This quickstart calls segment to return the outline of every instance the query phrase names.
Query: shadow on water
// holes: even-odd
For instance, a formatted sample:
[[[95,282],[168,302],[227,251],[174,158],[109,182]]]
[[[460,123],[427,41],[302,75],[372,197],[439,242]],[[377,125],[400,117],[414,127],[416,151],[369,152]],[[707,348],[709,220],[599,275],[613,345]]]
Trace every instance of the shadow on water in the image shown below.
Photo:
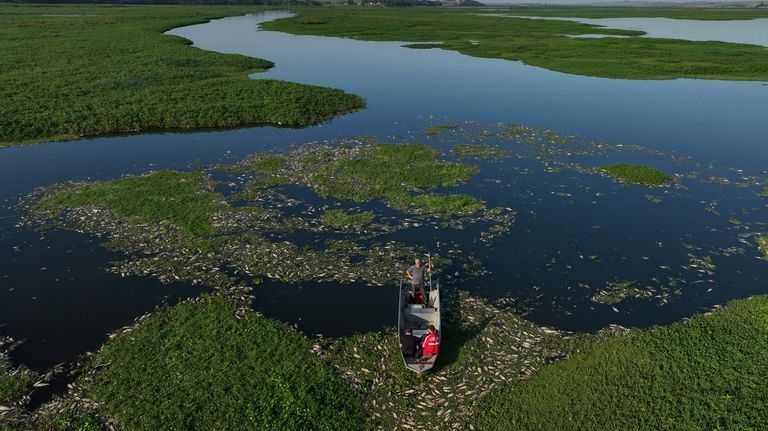
[[[325,282],[305,282],[297,286],[270,280],[268,280],[255,288],[253,306],[255,310],[270,318],[274,318],[294,324],[299,330],[309,335],[321,335],[327,337],[337,337],[380,330],[389,326],[397,326],[397,289],[395,285],[369,286],[364,283],[352,283],[344,284]]]

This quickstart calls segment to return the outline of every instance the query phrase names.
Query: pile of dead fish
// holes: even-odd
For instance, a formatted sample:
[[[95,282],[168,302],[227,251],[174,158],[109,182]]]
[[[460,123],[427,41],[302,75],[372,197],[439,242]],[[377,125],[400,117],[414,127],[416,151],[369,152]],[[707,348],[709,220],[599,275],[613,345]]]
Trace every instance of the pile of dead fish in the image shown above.
[[[373,429],[450,430],[467,429],[467,418],[472,416],[480,399],[498,387],[517,380],[531,377],[547,360],[562,354],[547,347],[547,338],[557,335],[557,331],[538,327],[517,317],[512,311],[497,308],[482,300],[463,292],[455,298],[446,297],[442,361],[436,370],[418,379],[403,367],[396,334],[358,336],[350,342],[327,341],[314,347],[313,351],[335,366],[352,387],[364,389],[368,426]],[[461,348],[461,355],[447,353]]]

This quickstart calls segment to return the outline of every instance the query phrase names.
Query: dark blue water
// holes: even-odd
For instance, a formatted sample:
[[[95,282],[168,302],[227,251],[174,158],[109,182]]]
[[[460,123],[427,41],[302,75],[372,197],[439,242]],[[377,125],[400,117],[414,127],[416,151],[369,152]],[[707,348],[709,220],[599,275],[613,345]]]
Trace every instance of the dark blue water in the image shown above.
[[[103,269],[121,256],[99,247],[100,239],[59,231],[38,232],[16,226],[22,213],[15,205],[19,197],[38,187],[71,180],[112,178],[159,169],[187,169],[190,165],[237,161],[250,153],[309,142],[371,134],[383,141],[415,141],[432,143],[447,153],[448,144],[475,139],[456,130],[428,140],[423,129],[434,124],[471,121],[478,131],[498,121],[554,130],[610,144],[635,144],[665,152],[657,157],[643,152],[574,155],[563,158],[589,167],[620,160],[648,163],[681,175],[694,170],[740,177],[728,168],[744,169],[744,175],[758,175],[768,164],[767,123],[768,89],[763,83],[684,80],[636,81],[573,76],[502,60],[473,58],[442,50],[409,50],[397,44],[299,36],[257,31],[259,21],[284,16],[279,13],[226,19],[174,30],[204,49],[241,53],[275,61],[276,69],[253,77],[283,79],[340,88],[366,98],[369,108],[305,130],[259,127],[217,132],[152,134],[112,137],[2,149],[0,157],[0,332],[27,341],[14,352],[14,359],[41,370],[99,346],[109,332],[159,304],[199,294],[201,289],[183,284],[163,285],[152,279],[116,277]],[[767,291],[768,263],[756,259],[757,248],[741,243],[738,236],[764,227],[767,203],[756,195],[756,189],[684,181],[685,188],[624,187],[607,178],[564,169],[557,173],[546,172],[542,163],[503,139],[491,138],[490,143],[508,146],[522,156],[493,162],[478,161],[482,173],[458,189],[478,195],[490,206],[508,206],[518,211],[517,221],[510,232],[490,244],[478,242],[473,232],[423,229],[392,236],[441,252],[448,242],[478,257],[490,273],[483,277],[460,276],[455,285],[492,299],[512,296],[523,313],[536,322],[572,330],[595,330],[609,323],[640,326],[671,322],[724,301]],[[268,282],[256,290],[255,309],[295,324],[309,334],[342,335],[394,324],[394,298],[390,287],[308,285],[301,289]],[[653,286],[656,292],[680,291],[663,298],[627,299],[613,307],[589,301],[592,295],[609,281],[636,281],[638,287]],[[684,269],[691,254],[711,257],[718,268],[712,277]],[[361,311],[354,326],[335,317],[352,309]],[[724,256],[722,249],[741,245],[745,255]],[[718,201],[719,216],[703,210],[710,201]],[[713,168],[674,161],[675,155]],[[737,228],[727,222],[734,215],[746,224]],[[661,195],[662,203],[649,202],[645,194]],[[678,279],[675,290],[669,288],[669,276]]]

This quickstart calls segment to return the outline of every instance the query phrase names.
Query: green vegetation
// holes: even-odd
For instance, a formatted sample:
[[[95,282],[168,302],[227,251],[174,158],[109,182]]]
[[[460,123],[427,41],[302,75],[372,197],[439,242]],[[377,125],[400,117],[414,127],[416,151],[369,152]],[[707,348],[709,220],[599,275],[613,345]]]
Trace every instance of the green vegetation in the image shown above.
[[[132,133],[149,130],[224,128],[266,123],[289,126],[306,126],[365,106],[359,97],[337,90],[272,80],[251,80],[247,74],[272,67],[272,62],[238,55],[226,55],[190,47],[188,40],[161,34],[171,28],[205,21],[214,18],[264,10],[252,7],[159,6],[147,7],[74,6],[0,6],[0,75],[0,146],[109,133]]]
[[[671,181],[672,177],[657,169],[640,165],[621,163],[608,165],[601,168],[601,170],[618,179],[632,183],[653,186],[659,186]]]
[[[285,167],[287,163],[286,159],[282,157],[273,155],[264,155],[249,165],[250,169],[258,171],[273,173]]]
[[[483,204],[477,199],[467,195],[447,195],[433,194],[412,196],[409,192],[429,188],[451,186],[468,179],[479,171],[477,167],[437,160],[438,152],[426,145],[416,144],[377,144],[363,157],[337,160],[321,164],[312,176],[313,181],[309,185],[322,195],[342,199],[350,199],[356,201],[367,201],[377,198],[383,198],[392,206],[403,209],[413,209],[428,213],[471,213],[483,208]]]
[[[448,130],[453,130],[459,126],[456,124],[445,124],[443,125],[439,125],[428,127],[426,130],[426,134],[429,136],[436,136],[440,134],[440,132]],[[409,47],[420,49],[431,48],[435,46],[427,44],[418,44]]]
[[[395,206],[406,209],[410,208],[423,213],[432,214],[437,214],[446,216],[454,214],[465,215],[476,213],[484,208],[484,203],[471,195],[463,194],[424,194],[414,196],[406,195],[395,197],[391,201]]]
[[[363,226],[372,222],[374,218],[374,214],[371,212],[351,213],[353,214],[347,213],[340,209],[333,209],[325,212],[321,218],[322,222],[333,227]]]
[[[768,297],[734,301],[711,316],[698,315],[688,321],[657,329],[593,338],[577,338],[572,340],[573,352],[567,359],[541,369],[535,378],[507,386],[485,399],[479,409],[478,430],[562,430],[585,429],[616,430],[641,430],[762,429],[768,422],[768,412],[765,408],[765,384],[768,372]]]
[[[228,208],[219,194],[211,191],[209,176],[199,172],[183,173],[171,171],[162,171],[145,175],[125,177],[120,179],[80,185],[74,188],[57,191],[41,200],[33,210],[54,217],[65,209],[89,206],[99,206],[110,210],[121,217],[147,223],[157,223],[168,222],[180,229],[181,232],[190,235],[204,235],[212,232],[211,216],[215,213]]]
[[[500,148],[484,144],[475,145],[469,144],[457,144],[452,147],[451,151],[458,156],[463,157],[487,158],[504,156],[508,153]]]
[[[8,405],[14,402],[27,391],[28,391],[38,375],[24,367],[12,370],[10,362],[5,350],[10,341],[0,337],[0,405]]]
[[[67,399],[62,406],[54,411],[46,411],[38,412],[35,423],[27,428],[16,428],[14,431],[103,431],[101,422],[91,409],[84,408],[76,402],[72,402]]]
[[[297,16],[263,24],[264,29],[300,34],[349,37],[367,40],[426,42],[443,42],[437,47],[457,51],[470,56],[515,60],[556,71],[582,75],[634,79],[661,79],[682,78],[754,80],[768,80],[768,51],[759,46],[714,42],[705,42],[635,37],[644,33],[636,31],[611,29],[568,21],[538,20],[493,16],[478,16],[477,11],[432,9],[408,10],[364,8],[330,9],[299,9]],[[576,38],[565,36],[582,34],[624,35],[629,38]],[[729,16],[742,18],[765,16],[763,12],[734,12]],[[545,11],[538,9],[528,10],[534,15]],[[626,10],[626,16],[633,16],[634,10]],[[725,11],[710,17],[728,15]],[[509,13],[519,13],[518,8]]]
[[[645,291],[635,287],[636,281],[623,281],[621,282],[608,282],[606,288],[599,291],[593,295],[591,299],[593,302],[611,305],[617,304],[627,298],[634,298],[651,296],[653,294],[649,291]]]
[[[196,304],[185,303],[155,314],[127,333],[112,339],[92,358],[97,370],[82,381],[85,393],[100,404],[102,410],[123,430],[224,430],[231,429],[332,430],[360,429],[358,402],[352,392],[339,381],[330,367],[311,354],[309,342],[295,333],[286,325],[258,317],[250,311],[238,312],[238,307],[228,299],[220,296],[204,298]]]
[[[768,260],[768,234],[759,234],[755,236],[755,240],[759,248],[762,253],[762,257],[764,260]]]
[[[742,221],[734,217],[730,217],[732,218],[729,218],[729,223],[733,225],[738,226],[742,225],[743,223]]]

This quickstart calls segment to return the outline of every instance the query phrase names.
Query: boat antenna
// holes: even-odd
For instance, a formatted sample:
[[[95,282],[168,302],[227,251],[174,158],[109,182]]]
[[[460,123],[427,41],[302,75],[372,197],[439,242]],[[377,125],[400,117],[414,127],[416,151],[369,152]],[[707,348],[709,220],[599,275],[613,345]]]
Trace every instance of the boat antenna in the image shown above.
[[[431,252],[428,252],[428,267],[429,281],[430,289],[431,291],[433,287],[432,280],[432,269],[431,256]]]

